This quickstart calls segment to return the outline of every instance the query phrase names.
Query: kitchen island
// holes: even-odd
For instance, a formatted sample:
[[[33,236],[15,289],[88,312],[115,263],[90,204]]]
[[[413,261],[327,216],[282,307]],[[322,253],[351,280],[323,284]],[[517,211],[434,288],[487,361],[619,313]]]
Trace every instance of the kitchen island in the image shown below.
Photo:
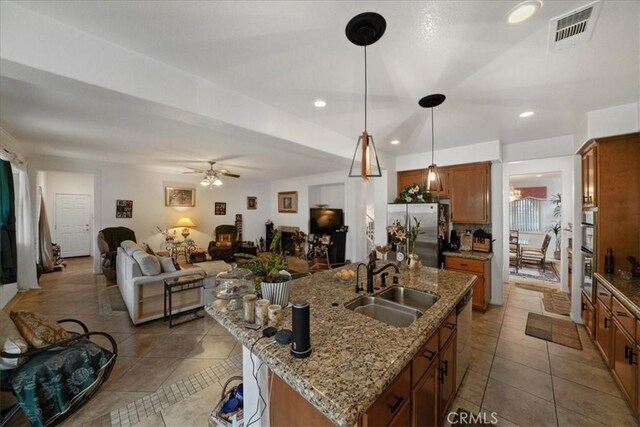
[[[424,267],[417,270],[400,270],[399,285],[435,294],[440,298],[408,327],[394,327],[347,309],[344,305],[359,297],[355,292],[355,280],[344,282],[335,278],[335,269],[292,281],[291,300],[304,300],[310,303],[312,353],[307,359],[297,359],[290,355],[290,346],[274,344],[271,339],[260,339],[263,331],[254,331],[244,327],[242,310],[229,311],[214,302],[205,310],[244,345],[243,357],[245,386],[245,426],[258,401],[258,396],[248,396],[253,369],[250,349],[268,369],[331,422],[340,426],[352,426],[362,421],[366,413],[395,381],[409,369],[415,356],[435,338],[437,352],[438,333],[442,325],[453,316],[454,323],[456,306],[472,287],[477,277],[467,274]],[[260,422],[252,425],[269,425],[269,407],[277,404],[278,395],[272,395]],[[261,372],[262,379],[258,381],[264,399],[268,401],[267,375]],[[291,328],[291,309],[287,308],[280,328]],[[398,406],[409,407],[408,399],[398,399]],[[448,323],[451,334],[455,334],[455,324]]]

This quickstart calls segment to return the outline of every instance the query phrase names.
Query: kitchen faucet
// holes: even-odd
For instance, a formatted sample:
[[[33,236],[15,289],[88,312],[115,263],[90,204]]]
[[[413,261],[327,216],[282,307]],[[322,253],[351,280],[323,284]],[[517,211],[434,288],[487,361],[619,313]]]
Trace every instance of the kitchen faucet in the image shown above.
[[[367,286],[366,291],[368,293],[374,293],[374,277],[389,268],[394,268],[396,274],[399,274],[399,269],[397,265],[392,263],[389,263],[383,266],[376,270],[376,259],[374,254],[373,257],[371,255],[368,264],[359,263],[356,268],[356,285],[355,292],[358,293],[364,290],[360,285],[360,268],[365,266],[366,272],[366,282]]]

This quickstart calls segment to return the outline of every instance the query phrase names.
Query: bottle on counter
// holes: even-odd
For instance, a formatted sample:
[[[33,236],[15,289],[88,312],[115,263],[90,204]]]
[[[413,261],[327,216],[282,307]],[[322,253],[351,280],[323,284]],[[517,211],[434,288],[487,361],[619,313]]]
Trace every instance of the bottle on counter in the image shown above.
[[[606,274],[613,274],[614,272],[614,261],[613,257],[612,250],[611,248],[608,248],[605,255],[604,269]]]

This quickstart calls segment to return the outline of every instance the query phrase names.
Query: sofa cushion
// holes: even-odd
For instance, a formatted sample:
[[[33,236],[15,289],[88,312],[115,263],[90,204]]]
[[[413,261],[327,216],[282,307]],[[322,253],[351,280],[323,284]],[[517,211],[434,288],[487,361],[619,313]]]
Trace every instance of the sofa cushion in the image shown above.
[[[20,333],[30,346],[40,348],[52,345],[64,340],[70,339],[71,335],[61,326],[56,322],[48,319],[36,313],[25,311],[19,311],[15,312],[11,312],[10,316]]]
[[[29,347],[27,342],[20,333],[11,319],[8,313],[0,310],[0,347],[3,352],[13,354],[18,354],[26,352]],[[0,358],[0,370],[15,369],[20,363],[22,359],[14,358]]]
[[[174,264],[174,260],[170,257],[166,257],[158,256],[157,257],[160,263],[162,272],[173,272],[177,271],[177,270]]]
[[[126,240],[121,243],[121,247],[124,249],[126,254],[133,257],[133,253],[137,251],[144,251],[144,249],[139,245],[135,242],[131,240]]]
[[[157,275],[161,273],[161,266],[159,261],[157,257],[149,254],[142,250],[138,250],[133,252],[133,257],[138,264],[143,275],[148,276],[153,276]]]

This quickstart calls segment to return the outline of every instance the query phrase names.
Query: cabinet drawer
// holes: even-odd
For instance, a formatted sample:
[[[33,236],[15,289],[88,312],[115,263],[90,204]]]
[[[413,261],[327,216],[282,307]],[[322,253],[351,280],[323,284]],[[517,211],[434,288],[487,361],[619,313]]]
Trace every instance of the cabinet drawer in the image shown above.
[[[398,377],[383,393],[378,399],[369,409],[366,414],[366,420],[365,424],[368,426],[387,426],[394,417],[401,412],[404,407],[410,403],[411,375],[411,371],[410,366],[407,366]]]
[[[412,361],[412,387],[414,387],[422,378],[427,371],[432,362],[436,360],[438,353],[438,333],[436,332],[431,336],[427,342],[418,352]]]
[[[439,332],[439,348],[442,349],[446,343],[449,338],[457,328],[457,316],[456,312],[454,308],[440,327]]]
[[[612,300],[612,308],[613,316],[617,319],[619,323],[632,338],[636,336],[635,326],[636,328],[636,319],[629,310],[625,307],[620,302],[617,298],[613,297]]]
[[[636,337],[636,341],[640,346],[640,319],[635,323],[637,323],[636,330],[636,334],[635,339]],[[639,388],[640,386],[640,381],[639,383]],[[639,413],[640,411],[640,406],[639,408]]]
[[[612,304],[612,295],[610,291],[603,285],[599,282],[597,282],[597,298],[610,310],[611,310]]]
[[[455,269],[463,271],[472,272],[483,274],[484,272],[484,265],[483,261],[468,259],[452,257],[446,257],[446,269]]]

